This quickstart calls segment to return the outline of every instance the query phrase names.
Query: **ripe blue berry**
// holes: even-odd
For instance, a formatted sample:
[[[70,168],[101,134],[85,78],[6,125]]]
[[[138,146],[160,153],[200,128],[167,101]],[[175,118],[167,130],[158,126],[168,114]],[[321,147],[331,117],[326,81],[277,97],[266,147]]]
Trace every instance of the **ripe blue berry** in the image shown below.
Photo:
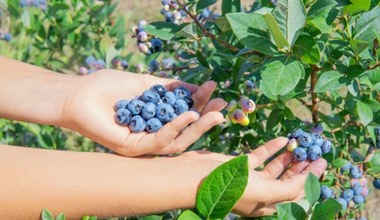
[[[322,186],[321,189],[321,195],[323,199],[327,199],[333,196],[333,192],[331,188],[330,190],[330,188],[326,186]]]
[[[171,105],[175,105],[174,104],[176,101],[176,97],[174,93],[170,91],[168,91],[168,93],[167,91],[162,99],[163,102]]]
[[[375,178],[373,181],[373,186],[377,189],[379,190],[380,188],[380,178]]]
[[[156,111],[156,116],[161,122],[165,123],[169,122],[175,118],[176,116],[176,115],[173,108],[170,104],[164,103],[159,105],[158,104]]]
[[[184,97],[183,100],[185,100],[189,108],[191,108],[194,104],[194,102],[192,98],[188,97]]]
[[[137,115],[133,117],[132,118],[129,125],[130,130],[135,133],[141,132],[145,130],[146,126],[146,122],[141,116]]]
[[[187,103],[184,99],[178,99],[173,106],[174,109],[176,114],[179,115],[189,110],[189,107]]]
[[[354,203],[356,204],[360,204],[364,203],[365,199],[364,196],[360,195],[355,195],[353,198]]]
[[[361,170],[360,170],[358,166],[351,166],[350,171],[350,176],[355,179],[357,179],[361,178],[363,174]]]
[[[86,64],[91,67],[92,65],[93,67],[96,63],[96,60],[94,56],[88,56],[85,61]]]
[[[362,192],[363,188],[360,183],[355,183],[354,187],[352,188],[354,193],[354,195],[360,195]]]
[[[116,110],[115,120],[117,124],[122,125],[128,125],[130,123],[132,116],[131,112],[127,109],[123,108]]]
[[[300,134],[297,139],[299,141],[300,145],[306,148],[310,147],[313,143],[313,139],[311,135],[309,133],[305,132],[304,132]]]
[[[155,38],[151,39],[150,43],[151,43],[153,52],[157,52],[161,50],[163,46],[163,42],[159,39],[158,39]]]
[[[311,135],[313,140],[313,144],[319,146],[319,147],[323,145],[322,144],[324,143],[324,141],[321,135],[316,133],[312,133]]]
[[[150,102],[149,102],[145,104],[142,110],[142,113],[141,114],[143,118],[147,120],[153,118],[155,116],[156,110],[156,105],[154,103]]]
[[[160,120],[156,118],[152,118],[148,120],[146,124],[146,130],[150,133],[157,132],[162,126],[162,124]]]
[[[191,93],[190,90],[185,87],[181,86],[178,87],[173,90],[175,91],[173,91],[177,99],[181,99],[185,97],[191,97]]]
[[[167,90],[164,86],[160,85],[155,85],[151,87],[151,90],[158,94],[160,97],[164,97],[164,96],[167,91]]]
[[[342,206],[342,210],[348,209],[347,208],[348,203],[345,199],[341,198],[339,198],[335,200],[340,203]]]
[[[4,36],[4,40],[8,42],[11,41],[12,37],[13,36],[9,33],[6,33]]]
[[[128,61],[124,60],[121,60],[121,64],[123,69],[127,69],[129,65]]]
[[[354,193],[352,189],[346,189],[345,191],[344,189],[343,195],[342,197],[348,202],[353,198],[354,194]]]
[[[114,109],[116,111],[123,108],[126,109],[129,102],[128,100],[124,99],[119,101],[115,104]]]
[[[324,141],[321,147],[323,155],[324,154],[325,154],[331,151],[332,144],[329,140],[325,140],[327,141]]]
[[[142,101],[137,99],[132,99],[134,100],[131,100],[127,106],[128,110],[134,115],[136,115],[140,114],[145,104],[146,103]]]
[[[376,127],[374,130],[375,137],[376,136],[377,136],[379,140],[380,136],[380,127]]]
[[[341,169],[341,171],[342,173],[350,170],[351,166],[351,163],[349,162],[345,164]]]
[[[298,129],[294,131],[290,136],[290,138],[297,138],[302,134],[305,132],[301,129]]]
[[[321,124],[317,124],[313,126],[311,130],[311,133],[322,134],[323,130],[323,128]]]
[[[321,149],[320,147],[316,145],[312,145],[312,146],[308,148],[308,153],[307,151],[308,157],[308,158],[310,161],[314,161],[321,157],[322,151],[321,153]]]
[[[152,60],[149,65],[150,71],[154,72],[158,70],[159,70],[160,66],[159,62],[156,60]]]
[[[295,160],[299,161],[303,161],[307,159],[307,153],[305,149],[301,147],[297,147],[293,152],[293,153]]]
[[[141,97],[143,101],[147,102],[158,103],[160,99],[160,95],[155,92],[151,90],[147,90],[145,91],[144,91]]]

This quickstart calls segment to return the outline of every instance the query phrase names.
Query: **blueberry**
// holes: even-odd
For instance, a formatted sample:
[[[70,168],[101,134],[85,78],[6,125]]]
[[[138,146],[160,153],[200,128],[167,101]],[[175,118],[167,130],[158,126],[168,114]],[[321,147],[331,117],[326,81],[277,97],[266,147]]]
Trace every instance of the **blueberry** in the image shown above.
[[[326,186],[322,186],[321,189],[321,195],[323,199],[327,199],[333,196],[333,192],[330,188]]]
[[[174,109],[176,114],[179,115],[189,110],[189,107],[186,101],[182,99],[178,99],[173,106]]]
[[[301,146],[305,147],[306,148],[310,147],[313,143],[313,139],[311,135],[309,133],[305,132],[304,132],[300,134],[297,139],[298,139],[299,142]]]
[[[11,41],[12,37],[13,36],[9,33],[6,33],[4,36],[4,40],[8,42]]]
[[[96,60],[94,56],[88,56],[85,61],[86,64],[91,67],[96,65]]]
[[[114,109],[116,111],[123,108],[126,109],[129,102],[128,100],[124,99],[122,100],[120,100],[115,104]]]
[[[149,102],[145,104],[142,110],[142,113],[141,114],[143,118],[147,120],[153,118],[155,116],[156,110],[156,105],[154,103],[150,102]]]
[[[130,123],[132,116],[131,112],[127,109],[123,108],[116,110],[115,119],[116,123],[120,125],[128,125]]]
[[[341,171],[342,173],[350,170],[351,166],[351,163],[349,162],[345,164],[341,169]]]
[[[345,199],[341,198],[339,198],[335,200],[340,203],[342,206],[342,210],[348,209],[347,208],[348,203]]]
[[[323,154],[327,153],[331,151],[332,144],[329,140],[325,140],[327,141],[324,141],[321,147],[322,151]]]
[[[361,178],[363,174],[361,170],[360,170],[358,166],[351,166],[350,171],[350,176],[355,179],[357,179]]]
[[[148,120],[146,124],[146,130],[150,133],[157,132],[162,126],[162,124],[160,120],[156,118],[152,118]]]
[[[323,145],[322,144],[324,143],[324,141],[321,135],[316,133],[312,133],[311,135],[313,140],[313,144],[319,146],[319,147]]]
[[[297,147],[293,152],[293,153],[295,160],[299,161],[303,161],[306,160],[307,156],[307,153],[305,149],[301,147]]]
[[[290,136],[290,138],[297,138],[302,134],[305,132],[301,129],[298,129],[294,131]]]
[[[169,5],[171,2],[171,0],[162,0],[162,4],[165,5]]]
[[[160,66],[159,62],[156,60],[152,60],[149,65],[149,67],[150,71],[154,72],[158,70],[159,70]]]
[[[311,133],[322,134],[323,130],[323,128],[321,124],[317,124],[313,126],[311,130]]]
[[[380,125],[378,128],[377,126],[374,130],[374,134],[378,137],[379,140],[380,138]]]
[[[151,90],[147,90],[145,91],[144,91],[141,97],[142,100],[146,102],[158,103],[160,99],[160,95],[155,92]]]
[[[168,91],[168,93],[167,91],[162,99],[163,102],[171,105],[174,105],[176,101],[176,97],[174,93],[170,91]]]
[[[212,13],[210,9],[206,8],[201,12],[200,17],[202,19],[206,19],[210,17],[211,13]]]
[[[178,87],[173,90],[175,91],[173,91],[177,99],[180,99],[186,97],[191,97],[191,93],[190,90],[185,87],[181,86]]]
[[[360,195],[362,192],[363,188],[360,183],[356,183],[352,189],[353,189],[354,195]]]
[[[141,132],[145,130],[146,126],[146,122],[141,116],[137,115],[133,117],[132,118],[129,125],[130,130],[135,133]]]
[[[127,106],[128,110],[134,115],[136,115],[140,114],[145,104],[146,103],[142,101],[137,99],[132,99],[134,100],[131,100],[129,104]]]
[[[373,186],[377,189],[379,190],[380,188],[380,178],[375,178],[373,181]]]
[[[161,50],[163,46],[163,44],[161,40],[159,39],[153,38],[152,40],[151,38],[150,44],[151,42],[153,52],[156,52]]]
[[[307,155],[308,153],[308,158],[310,161],[314,161],[321,157],[322,151],[321,153],[321,149],[320,147],[316,145],[312,145],[312,146],[308,148]]]
[[[194,104],[194,102],[192,98],[188,97],[184,97],[183,100],[185,100],[189,108],[191,108]]]
[[[151,52],[147,45],[143,43],[139,43],[138,45],[139,51],[145,54],[149,54],[147,55],[151,54]],[[153,69],[152,71],[154,72]]]
[[[142,31],[138,33],[137,38],[140,42],[146,42],[148,39],[148,34],[144,31]]]
[[[360,195],[355,195],[353,198],[354,203],[356,204],[360,204],[364,203],[365,199],[364,196]]]
[[[125,60],[121,60],[121,65],[123,69],[127,69],[129,65],[128,61]]]
[[[343,195],[342,197],[348,202],[353,198],[354,194],[354,193],[352,189],[346,189],[345,191],[344,189]]]
[[[156,111],[156,116],[161,122],[165,123],[169,122],[175,118],[176,116],[176,115],[173,108],[170,104],[164,103],[159,105],[158,104]]]
[[[158,94],[160,97],[164,97],[166,92],[167,92],[167,89],[162,85],[155,85],[151,87],[151,90]]]

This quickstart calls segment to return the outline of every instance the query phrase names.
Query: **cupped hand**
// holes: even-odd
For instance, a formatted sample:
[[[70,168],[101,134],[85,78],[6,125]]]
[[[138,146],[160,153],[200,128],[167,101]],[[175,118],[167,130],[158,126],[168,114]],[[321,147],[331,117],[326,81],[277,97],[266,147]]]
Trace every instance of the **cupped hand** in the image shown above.
[[[282,153],[274,159],[269,162],[261,171],[254,170],[261,165],[286,145],[289,139],[281,137],[272,140],[266,143],[247,155],[249,160],[249,177],[247,186],[243,195],[234,208],[232,212],[245,216],[259,216],[270,215],[274,213],[276,203],[291,201],[298,201],[304,197],[304,185],[308,174],[312,173],[318,177],[320,177],[326,168],[327,164],[325,160],[321,159],[311,162],[307,161],[299,162],[294,162],[291,153],[287,151]],[[222,163],[231,159],[234,157],[214,153],[198,151],[186,153],[180,156],[189,158],[196,161],[204,167],[212,168],[211,170]]]
[[[205,83],[199,87],[194,85],[171,79],[158,78],[153,76],[110,70],[102,70],[93,74],[80,77],[76,82],[67,98],[62,114],[63,126],[70,128],[107,147],[117,153],[126,156],[136,156],[152,154],[169,154],[182,152],[202,135],[214,126],[224,121],[224,117],[219,111],[225,107],[226,103],[223,99],[210,99],[212,93],[216,87],[216,83],[211,81]],[[148,133],[146,132],[134,133],[126,126],[121,126],[115,123],[114,117],[115,113],[113,107],[116,102],[122,99],[132,99],[138,96],[155,84],[163,84],[167,89],[171,90],[180,85],[187,87],[193,94],[194,105],[193,109],[197,111],[189,111],[182,114],[177,117],[172,121],[166,124],[157,133]]]

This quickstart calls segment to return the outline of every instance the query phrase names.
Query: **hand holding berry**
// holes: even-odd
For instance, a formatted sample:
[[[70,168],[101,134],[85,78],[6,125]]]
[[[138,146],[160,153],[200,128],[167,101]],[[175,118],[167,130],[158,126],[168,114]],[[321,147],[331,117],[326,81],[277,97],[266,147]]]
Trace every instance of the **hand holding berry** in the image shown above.
[[[226,103],[220,99],[216,99],[210,100],[211,95],[216,86],[215,82],[207,82],[200,86],[200,87],[175,80],[158,78],[148,75],[142,75],[110,70],[102,70],[90,75],[82,76],[78,80],[66,102],[62,115],[64,126],[75,130],[118,153],[127,156],[136,156],[150,154],[169,154],[182,152],[208,130],[214,126],[224,121],[223,115],[219,111],[225,107]],[[146,99],[152,102],[157,101],[155,95],[145,91],[158,84],[165,85],[166,89],[173,92],[173,95],[181,95],[181,91],[173,91],[179,86],[183,86],[190,90],[194,103],[192,108],[196,111],[186,111],[165,125],[160,129],[157,121],[153,121],[144,123],[137,123],[142,118],[136,118],[132,117],[126,112],[118,112],[116,117],[121,123],[136,124],[136,126],[121,126],[115,122],[114,116],[115,112],[113,108],[114,105],[120,106],[127,105],[128,110],[137,111],[142,111],[142,103],[139,103],[137,99],[134,103],[128,103],[120,100],[131,100],[141,95],[143,100]],[[154,133],[143,132],[137,133],[132,133],[132,127],[138,131],[148,129],[152,131],[159,130]],[[141,113],[149,119],[149,111]],[[178,108],[177,112],[183,112],[183,108]],[[168,101],[172,100],[169,95]],[[178,102],[177,105],[182,106]]]

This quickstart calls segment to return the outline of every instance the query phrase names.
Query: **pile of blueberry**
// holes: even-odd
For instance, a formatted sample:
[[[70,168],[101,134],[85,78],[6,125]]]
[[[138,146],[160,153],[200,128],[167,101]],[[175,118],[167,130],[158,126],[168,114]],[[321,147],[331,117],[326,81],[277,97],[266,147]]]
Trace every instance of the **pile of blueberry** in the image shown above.
[[[185,87],[181,86],[176,87],[173,91],[168,91],[163,85],[154,85],[148,90],[144,91],[140,97],[130,100],[121,100],[116,103],[114,107],[115,113],[115,120],[117,124],[124,126],[129,126],[130,130],[135,133],[146,131],[150,133],[156,132],[165,124],[171,121],[179,115],[189,110],[193,106],[193,102],[190,90]]]
[[[146,32],[143,28],[147,23],[145,20],[140,20],[138,26],[136,27],[137,26],[132,27],[133,37],[137,37],[137,44],[140,52],[141,52],[148,55],[159,51],[163,48],[163,43],[160,39],[156,38],[153,37]]]
[[[106,66],[106,64],[104,60],[102,59],[97,59],[93,56],[88,56],[85,61],[87,67],[82,66],[81,68],[80,66],[79,73],[82,75],[90,74],[94,72],[105,68]]]
[[[245,96],[241,96],[238,103],[236,100],[231,100],[227,106],[226,109],[228,112],[228,117],[233,124],[239,124],[243,126],[247,126],[248,125],[250,121],[249,122],[248,114],[255,112],[256,106],[255,102],[251,99]]]
[[[325,140],[322,136],[323,129],[321,125],[315,125],[310,133],[306,132],[301,129],[298,129],[292,133],[289,137],[289,141],[287,145],[287,150],[294,153],[293,154],[296,161],[304,161],[308,159],[310,161],[314,161],[321,157],[323,153],[324,154],[330,152],[332,144],[329,140]]]

